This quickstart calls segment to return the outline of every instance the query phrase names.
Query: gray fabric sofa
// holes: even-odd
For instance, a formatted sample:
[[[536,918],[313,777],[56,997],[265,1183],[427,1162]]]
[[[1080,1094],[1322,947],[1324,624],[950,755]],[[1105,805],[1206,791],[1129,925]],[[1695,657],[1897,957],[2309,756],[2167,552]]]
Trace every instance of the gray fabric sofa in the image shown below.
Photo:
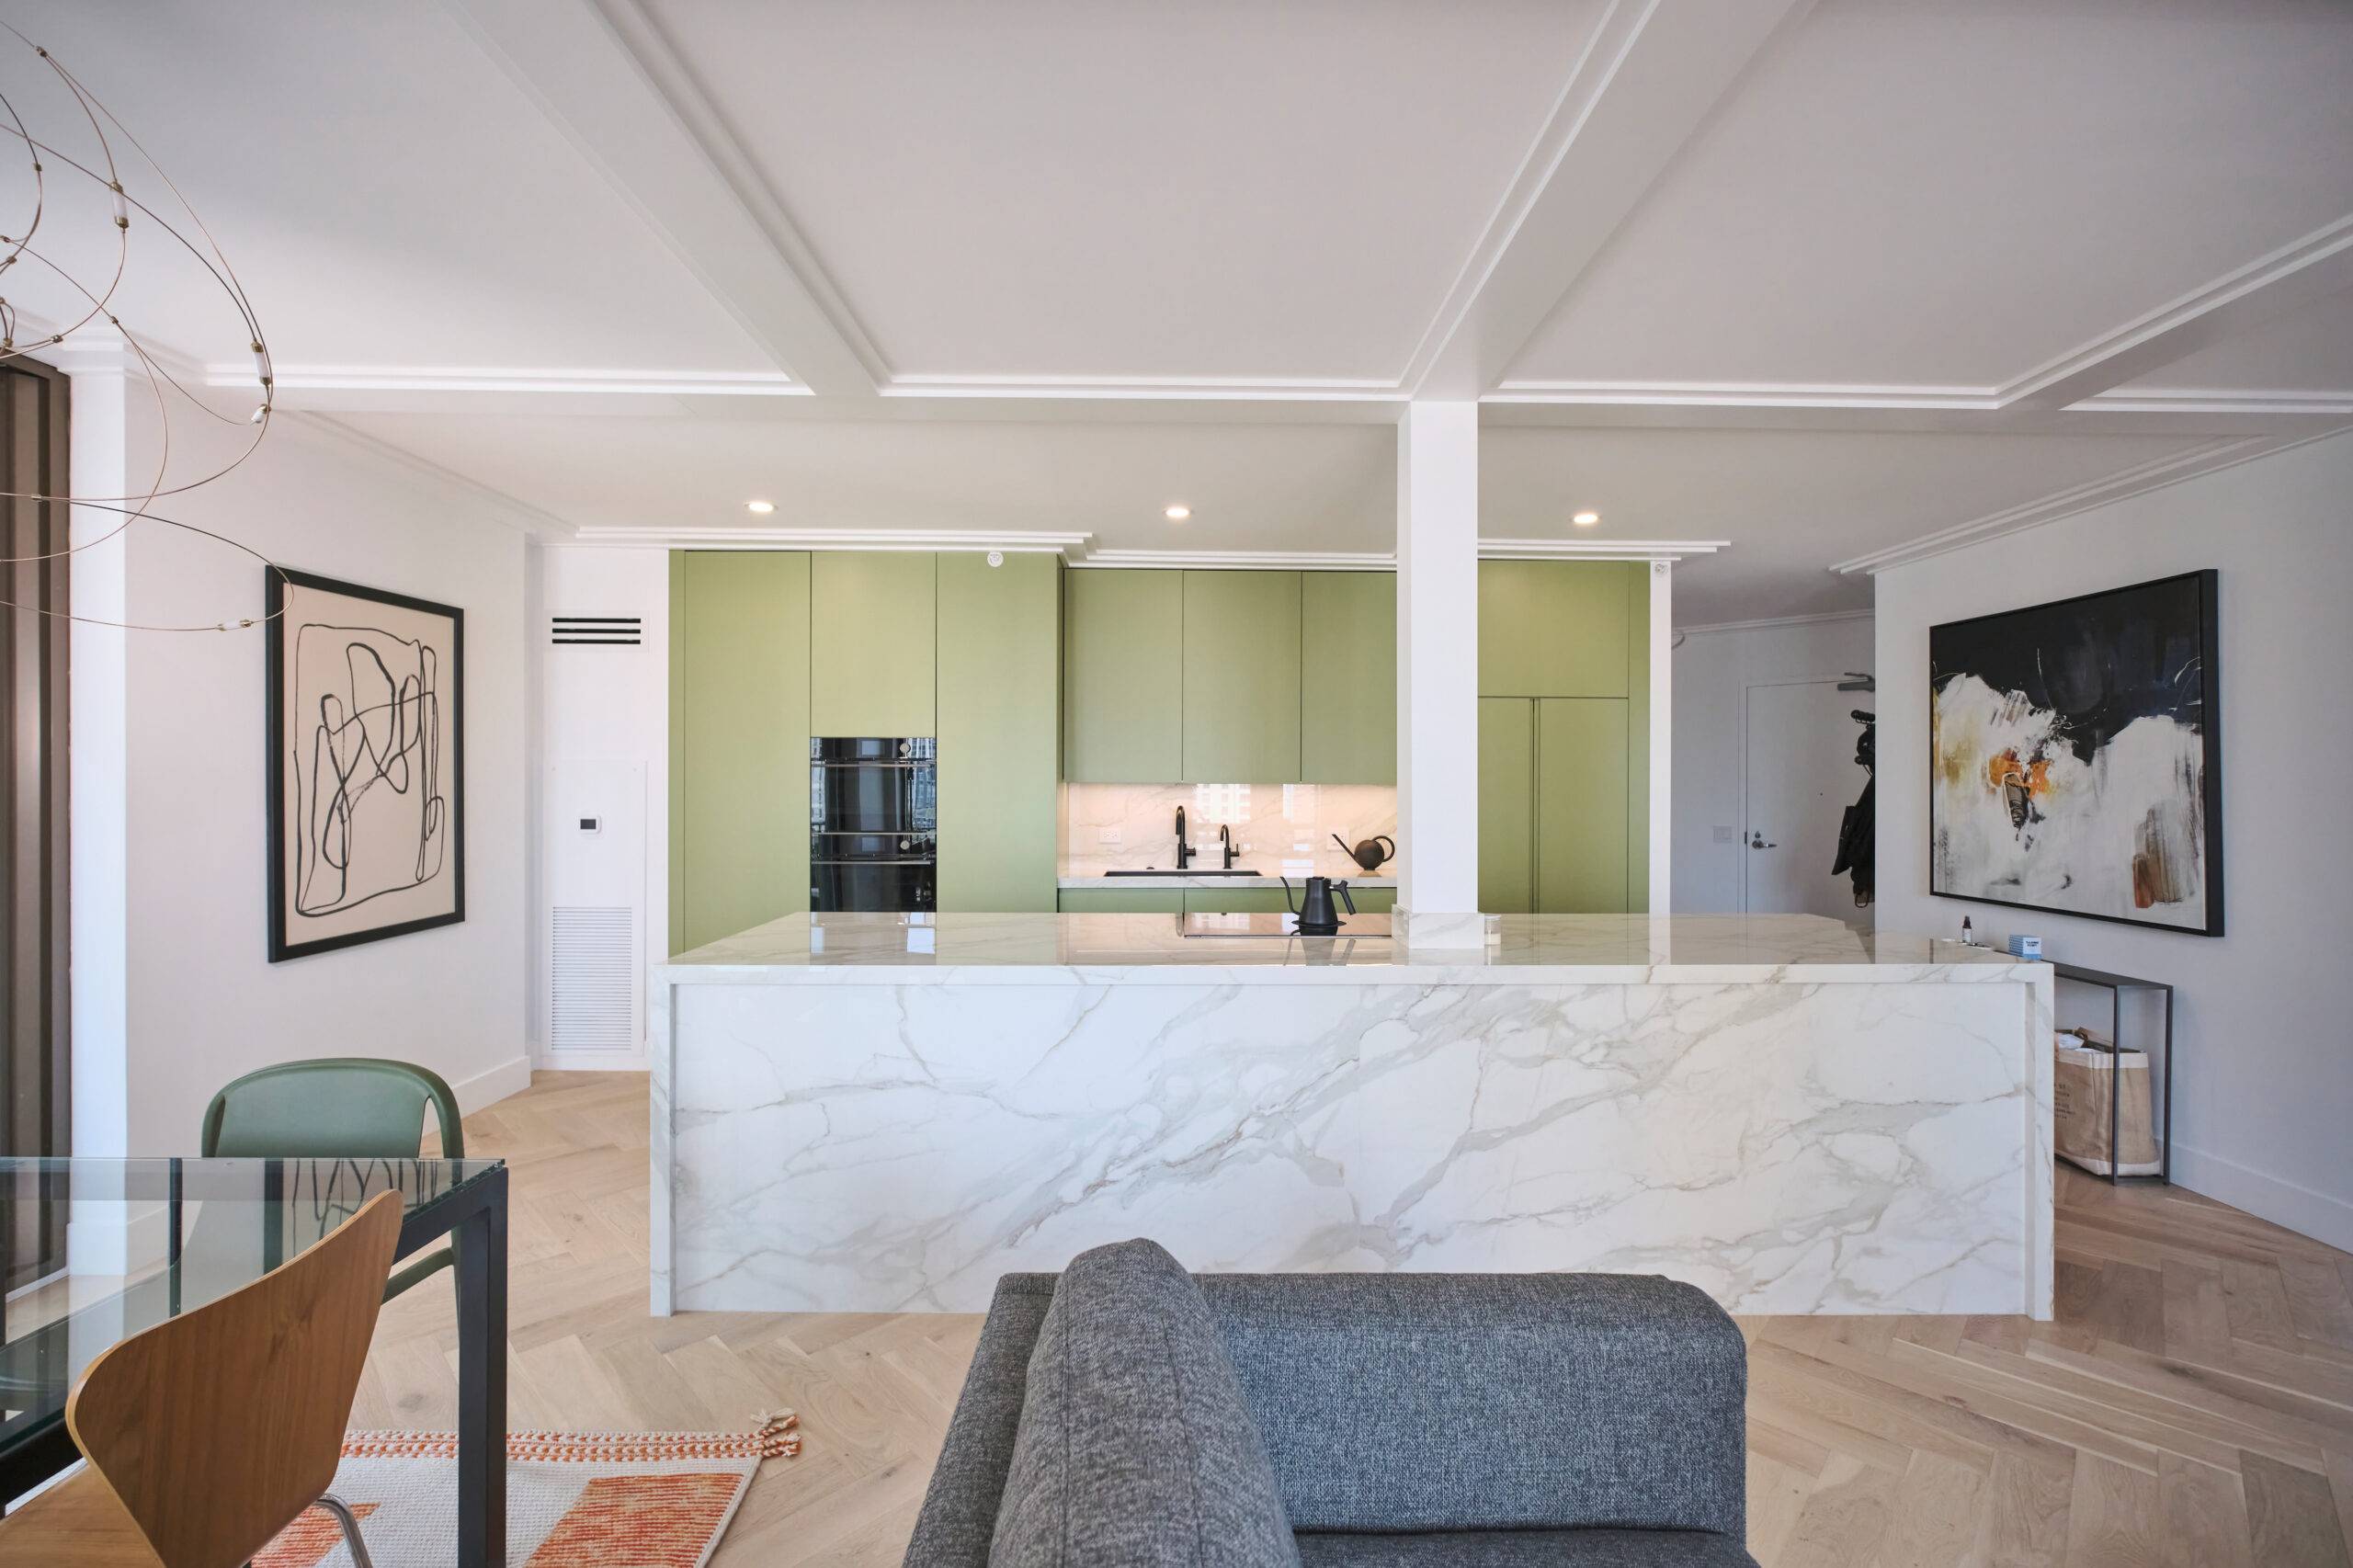
[[[1007,1275],[1000,1282],[905,1560],[910,1568],[1007,1568],[1106,1562],[1255,1564],[1270,1561],[1247,1518],[1255,1489],[1246,1465],[1270,1466],[1281,1558],[1314,1568],[1525,1568],[1558,1564],[1586,1568],[1756,1568],[1744,1548],[1745,1345],[1732,1320],[1701,1292],[1658,1278],[1597,1275],[1215,1275],[1190,1277],[1148,1242],[1085,1254],[1067,1275]],[[1174,1550],[1137,1518],[1156,1514],[1209,1521],[1211,1534]],[[1071,1414],[1072,1402],[1108,1387],[1114,1409]],[[1233,1494],[1226,1535],[1201,1499]],[[1255,1427],[1256,1439],[1238,1449],[1220,1425]],[[1235,1389],[1239,1408],[1224,1417],[1219,1391]],[[1189,1341],[1183,1319],[1205,1311],[1205,1323]],[[1154,1411],[1154,1399],[1187,1402],[1183,1411]]]

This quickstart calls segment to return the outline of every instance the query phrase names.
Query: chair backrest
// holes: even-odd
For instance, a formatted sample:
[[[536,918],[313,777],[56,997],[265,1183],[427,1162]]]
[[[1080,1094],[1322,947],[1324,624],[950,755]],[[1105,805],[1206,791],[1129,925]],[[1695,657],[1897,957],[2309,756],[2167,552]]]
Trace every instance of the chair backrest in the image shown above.
[[[385,1192],[296,1258],[233,1293],[128,1338],[93,1359],[69,1397],[65,1421],[75,1441],[167,1568],[234,1568],[251,1558],[331,1486],[399,1231],[403,1209],[397,1194]]]
[[[455,1097],[444,1079],[422,1067],[389,1060],[338,1058],[285,1062],[264,1068],[234,1080],[216,1094],[206,1111],[199,1149],[205,1157],[357,1158],[415,1159],[422,1148],[422,1107],[432,1103],[438,1122],[442,1158],[462,1158],[462,1130]]]

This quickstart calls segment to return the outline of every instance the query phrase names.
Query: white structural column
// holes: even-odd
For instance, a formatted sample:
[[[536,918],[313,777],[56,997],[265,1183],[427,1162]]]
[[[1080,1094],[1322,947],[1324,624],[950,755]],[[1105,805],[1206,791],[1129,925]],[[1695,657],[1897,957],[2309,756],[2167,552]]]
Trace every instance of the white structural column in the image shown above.
[[[1407,940],[1416,948],[1471,948],[1483,944],[1484,921],[1478,912],[1478,406],[1473,401],[1409,403],[1398,433],[1398,817],[1403,865],[1399,900]]]

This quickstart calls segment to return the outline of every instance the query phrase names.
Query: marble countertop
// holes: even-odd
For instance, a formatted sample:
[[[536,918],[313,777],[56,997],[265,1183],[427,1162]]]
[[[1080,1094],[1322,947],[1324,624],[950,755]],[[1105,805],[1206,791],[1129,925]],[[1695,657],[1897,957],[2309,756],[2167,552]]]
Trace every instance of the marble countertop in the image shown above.
[[[1332,870],[1310,872],[1264,873],[1255,876],[1206,875],[1171,871],[1164,872],[1083,873],[1063,875],[1057,880],[1060,890],[1133,889],[1150,891],[1280,888],[1287,874],[1295,886],[1310,875],[1324,875],[1347,881],[1351,888],[1393,889],[1399,884],[1395,876],[1358,875]]]
[[[1016,985],[1345,983],[1356,984],[1860,983],[2029,981],[2049,968],[1992,950],[1915,935],[1863,933],[1835,920],[1813,915],[1500,915],[1483,949],[1414,952],[1405,942],[1373,934],[1386,922],[1368,920],[1368,934],[1327,938],[1187,937],[1183,917],[1167,915],[824,915],[787,916],[654,965],[656,984],[824,983]]]

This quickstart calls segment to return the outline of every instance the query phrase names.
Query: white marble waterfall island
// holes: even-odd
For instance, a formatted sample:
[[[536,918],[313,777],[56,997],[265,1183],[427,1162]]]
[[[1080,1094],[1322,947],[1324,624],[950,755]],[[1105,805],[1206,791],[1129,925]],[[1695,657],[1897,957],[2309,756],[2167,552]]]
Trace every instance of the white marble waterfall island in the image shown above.
[[[1662,1273],[1699,1284],[1733,1311],[1770,1313],[1891,1312],[2050,1314],[2053,1284],[2050,969],[1943,941],[1867,937],[1812,916],[1506,916],[1484,951],[1417,953],[1381,937],[1316,940],[1183,935],[1174,915],[792,916],[679,957],[654,975],[654,1310],[982,1311],[999,1274],[1057,1267],[1088,1245],[1149,1234],[1196,1270],[1608,1270]]]

